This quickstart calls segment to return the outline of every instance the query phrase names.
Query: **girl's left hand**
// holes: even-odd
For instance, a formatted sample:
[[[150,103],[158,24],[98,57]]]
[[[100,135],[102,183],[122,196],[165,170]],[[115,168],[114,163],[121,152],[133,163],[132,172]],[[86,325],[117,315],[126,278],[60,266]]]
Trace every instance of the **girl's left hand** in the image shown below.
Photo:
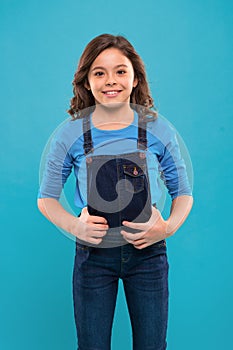
[[[137,233],[129,233],[123,230],[121,232],[125,240],[129,243],[133,244],[136,249],[142,249],[155,243],[167,238],[167,232],[168,222],[163,219],[161,214],[159,210],[152,206],[152,214],[148,222],[142,223],[136,223],[125,221],[124,220],[122,224],[127,227],[134,229],[141,230],[141,232]]]

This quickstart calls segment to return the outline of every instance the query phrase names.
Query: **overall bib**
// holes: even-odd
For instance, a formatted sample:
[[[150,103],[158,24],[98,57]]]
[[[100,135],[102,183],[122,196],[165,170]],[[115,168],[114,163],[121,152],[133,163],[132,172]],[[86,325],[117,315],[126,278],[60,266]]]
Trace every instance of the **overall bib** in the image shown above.
[[[120,230],[122,229],[127,230],[121,225],[124,220],[136,222],[146,222],[150,219],[152,206],[149,180],[146,157],[147,141],[147,136],[146,123],[140,115],[138,118],[138,132],[137,149],[135,152],[124,154],[93,155],[94,150],[90,122],[90,116],[83,119],[84,149],[86,157],[87,181],[87,195],[88,211],[90,215],[105,217],[109,225],[109,229],[101,244],[97,247],[111,247],[128,243],[121,237]],[[135,230],[127,228],[128,232],[138,232]]]

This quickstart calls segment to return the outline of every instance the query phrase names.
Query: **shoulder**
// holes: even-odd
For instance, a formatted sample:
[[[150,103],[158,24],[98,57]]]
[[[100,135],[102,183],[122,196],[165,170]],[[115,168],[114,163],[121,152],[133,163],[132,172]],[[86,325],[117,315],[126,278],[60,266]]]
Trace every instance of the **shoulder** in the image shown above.
[[[59,125],[57,127],[51,136],[52,143],[53,142],[65,145],[68,150],[77,140],[81,138],[83,133],[82,126],[82,119],[71,120],[70,117],[63,122]]]
[[[148,121],[147,126],[148,134],[153,137],[155,137],[160,140],[163,144],[167,144],[168,143],[173,139],[175,138],[177,133],[174,126],[165,118],[159,114],[157,118],[151,121]]]

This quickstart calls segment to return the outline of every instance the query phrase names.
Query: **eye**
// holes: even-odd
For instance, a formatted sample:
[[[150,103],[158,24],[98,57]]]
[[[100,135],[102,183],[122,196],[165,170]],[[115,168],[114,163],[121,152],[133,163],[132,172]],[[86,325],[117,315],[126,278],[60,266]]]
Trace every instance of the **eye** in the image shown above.
[[[124,70],[119,70],[116,72],[120,75],[122,75],[126,73],[126,71]]]
[[[104,73],[100,71],[98,71],[93,74],[96,76],[102,76]]]

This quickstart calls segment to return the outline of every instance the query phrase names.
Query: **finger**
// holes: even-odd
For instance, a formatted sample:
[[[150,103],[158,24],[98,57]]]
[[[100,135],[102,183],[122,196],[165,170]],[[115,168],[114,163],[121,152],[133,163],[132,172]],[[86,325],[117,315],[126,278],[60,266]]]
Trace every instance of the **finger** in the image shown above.
[[[161,216],[161,213],[158,209],[153,207],[152,209],[152,213],[151,218],[155,223]]]
[[[96,225],[89,225],[89,226],[86,232],[87,239],[95,237],[99,237],[97,238],[103,237],[107,234],[108,230],[109,229],[96,228]]]
[[[149,246],[149,243],[143,243],[145,244],[137,245],[138,246],[134,245],[134,247],[139,250],[140,250],[145,248]]]
[[[152,206],[152,212],[157,213],[159,216],[161,213],[161,211],[157,208]]]
[[[157,207],[152,206],[152,212],[155,212],[160,213],[159,209],[155,208]]]
[[[100,238],[92,237],[88,239],[88,241],[89,243],[97,245],[101,243],[102,242],[102,238]]]
[[[107,220],[103,217],[98,216],[94,216],[90,215],[89,218],[88,222],[89,221],[90,221],[94,223],[98,223],[107,224]]]
[[[140,241],[140,244],[135,242],[136,241],[129,240],[125,240],[129,243],[132,244],[135,248],[139,247],[144,244],[146,244],[146,242],[144,241]]]
[[[84,207],[81,212],[81,213],[85,213],[83,214],[88,213],[87,207]]]
[[[133,245],[134,245],[135,248],[140,248],[143,244],[143,246],[148,243],[144,240],[143,239],[141,240],[134,241],[129,239],[125,239],[127,242]]]
[[[89,214],[87,207],[84,207],[82,211],[83,212],[88,215],[92,222],[102,223],[107,224],[107,220],[104,217],[92,215]]]
[[[137,223],[125,221],[124,222],[123,220],[122,225],[130,228],[141,230],[144,230],[145,228],[145,223]]]
[[[100,238],[105,236],[107,232],[108,231],[92,231],[91,236],[94,237]]]
[[[124,237],[123,237],[125,241],[129,243],[130,244],[134,245],[135,243],[135,241],[133,240],[128,239]]]
[[[134,241],[134,246],[137,247],[143,245],[147,243],[144,239],[142,239],[140,240]]]
[[[91,228],[94,230],[100,231],[104,231],[108,230],[109,226],[105,224],[95,224],[97,223],[93,224],[92,223]]]
[[[137,233],[130,233],[123,230],[121,230],[121,234],[125,237],[123,238],[133,241],[140,239],[144,236],[145,232],[144,231]]]

